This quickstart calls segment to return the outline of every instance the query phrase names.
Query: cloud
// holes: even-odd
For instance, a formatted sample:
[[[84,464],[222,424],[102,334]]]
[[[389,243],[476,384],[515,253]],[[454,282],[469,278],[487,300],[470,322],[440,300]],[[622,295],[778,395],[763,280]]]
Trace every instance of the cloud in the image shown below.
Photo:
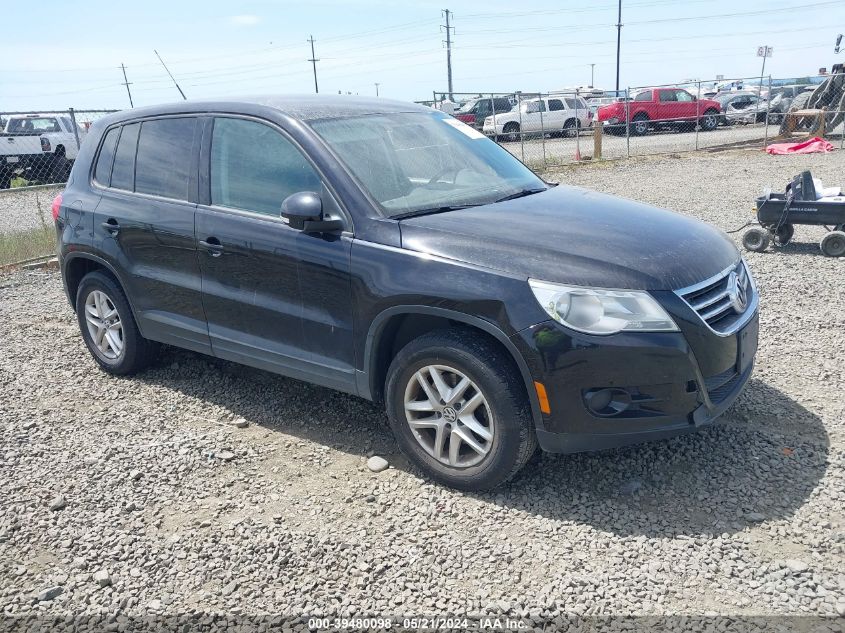
[[[253,26],[259,23],[261,19],[259,16],[251,14],[244,14],[231,16],[228,19],[231,24],[238,26]]]

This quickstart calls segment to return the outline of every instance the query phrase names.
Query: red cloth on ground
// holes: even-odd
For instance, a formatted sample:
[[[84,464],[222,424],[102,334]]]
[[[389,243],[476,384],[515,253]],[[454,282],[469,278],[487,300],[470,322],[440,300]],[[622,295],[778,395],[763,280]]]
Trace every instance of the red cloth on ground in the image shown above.
[[[794,154],[823,153],[833,151],[834,148],[832,144],[821,138],[815,137],[799,143],[778,143],[767,146],[765,150],[767,153],[775,155]]]

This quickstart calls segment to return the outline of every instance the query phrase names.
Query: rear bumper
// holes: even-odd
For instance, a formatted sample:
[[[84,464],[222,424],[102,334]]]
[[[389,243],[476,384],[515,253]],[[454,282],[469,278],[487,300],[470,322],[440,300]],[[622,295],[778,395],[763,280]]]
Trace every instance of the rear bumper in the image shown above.
[[[537,426],[537,436],[541,447],[548,452],[568,453],[601,450],[689,433],[710,424],[728,409],[742,391],[751,374],[757,341],[758,318],[756,313],[741,330],[730,336],[720,336],[692,323],[684,323],[678,333],[634,333],[600,337],[574,333],[555,322],[545,322],[519,332],[512,339],[526,359],[534,381],[542,383],[547,393],[550,413],[543,415]],[[688,341],[694,341],[698,355]]]

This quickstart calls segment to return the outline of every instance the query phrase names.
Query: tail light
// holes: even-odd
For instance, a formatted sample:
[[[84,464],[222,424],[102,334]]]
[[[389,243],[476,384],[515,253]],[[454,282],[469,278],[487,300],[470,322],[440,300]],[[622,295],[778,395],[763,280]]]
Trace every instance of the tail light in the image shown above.
[[[54,222],[58,220],[63,198],[63,194],[59,193],[54,199],[52,203],[51,209],[52,215]]]
[[[44,137],[41,137],[40,141],[41,145],[41,148],[43,152],[50,152],[51,150],[51,144],[48,138]]]

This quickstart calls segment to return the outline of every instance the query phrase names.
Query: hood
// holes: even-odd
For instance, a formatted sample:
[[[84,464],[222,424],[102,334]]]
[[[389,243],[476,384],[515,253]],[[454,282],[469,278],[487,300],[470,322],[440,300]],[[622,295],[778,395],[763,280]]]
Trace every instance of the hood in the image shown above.
[[[675,290],[700,282],[719,273],[740,259],[734,243],[721,231],[705,223],[665,210],[584,189],[560,185],[543,192],[509,201],[438,214],[405,219],[400,222],[403,247],[408,249],[522,276],[554,282],[597,287],[652,290]]]

